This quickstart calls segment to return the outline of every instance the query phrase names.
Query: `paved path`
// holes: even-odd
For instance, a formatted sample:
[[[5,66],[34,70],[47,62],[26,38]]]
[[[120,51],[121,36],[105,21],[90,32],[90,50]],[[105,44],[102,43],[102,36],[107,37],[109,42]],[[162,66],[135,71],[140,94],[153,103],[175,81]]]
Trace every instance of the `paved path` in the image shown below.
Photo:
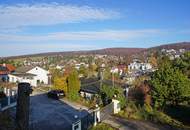
[[[70,104],[64,103],[63,101],[55,100],[48,98],[46,93],[34,90],[33,94],[31,95],[30,110],[30,126],[31,130],[69,130],[71,126],[72,123],[76,121],[77,120],[73,117],[76,115],[80,116],[81,117],[85,116],[89,113],[85,110],[80,110],[76,109]]]
[[[174,129],[168,126],[163,126],[156,124],[146,121],[129,120],[128,120],[121,118],[111,116],[109,119],[103,121],[103,122],[112,126],[119,129],[120,130],[177,130],[175,129]]]

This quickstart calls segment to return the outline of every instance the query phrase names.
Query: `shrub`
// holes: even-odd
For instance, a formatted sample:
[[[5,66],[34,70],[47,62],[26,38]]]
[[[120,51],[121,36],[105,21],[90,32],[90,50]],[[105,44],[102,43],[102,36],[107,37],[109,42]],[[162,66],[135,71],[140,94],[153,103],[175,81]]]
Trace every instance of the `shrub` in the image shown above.
[[[92,130],[116,130],[116,129],[112,127],[107,124],[102,123],[100,124],[99,124],[91,129]]]

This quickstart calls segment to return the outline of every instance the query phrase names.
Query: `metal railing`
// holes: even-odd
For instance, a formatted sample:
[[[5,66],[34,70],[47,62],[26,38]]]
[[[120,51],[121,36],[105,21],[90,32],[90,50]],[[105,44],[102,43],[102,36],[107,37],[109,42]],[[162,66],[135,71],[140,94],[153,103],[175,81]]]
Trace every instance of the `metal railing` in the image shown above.
[[[10,89],[4,88],[4,92],[6,96],[6,97],[0,99],[0,111],[3,111],[12,107],[15,107],[16,106],[17,96],[17,91],[16,90],[12,90]]]

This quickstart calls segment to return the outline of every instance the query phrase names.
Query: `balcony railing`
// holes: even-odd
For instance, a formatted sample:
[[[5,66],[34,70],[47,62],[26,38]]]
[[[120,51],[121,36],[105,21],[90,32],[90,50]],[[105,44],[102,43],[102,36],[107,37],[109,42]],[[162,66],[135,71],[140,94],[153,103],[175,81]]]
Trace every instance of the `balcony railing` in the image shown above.
[[[10,89],[4,88],[4,92],[6,95],[6,97],[0,99],[0,111],[3,111],[12,107],[16,106],[17,96],[17,91],[16,90],[12,90]]]

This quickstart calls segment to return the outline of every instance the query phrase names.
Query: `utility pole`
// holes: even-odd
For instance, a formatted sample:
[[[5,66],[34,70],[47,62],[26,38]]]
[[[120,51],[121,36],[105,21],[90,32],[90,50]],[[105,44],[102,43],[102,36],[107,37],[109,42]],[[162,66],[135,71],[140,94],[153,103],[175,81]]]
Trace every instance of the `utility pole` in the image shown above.
[[[101,66],[100,71],[100,87],[101,87],[103,83],[102,83],[104,78],[103,75],[103,68]]]

